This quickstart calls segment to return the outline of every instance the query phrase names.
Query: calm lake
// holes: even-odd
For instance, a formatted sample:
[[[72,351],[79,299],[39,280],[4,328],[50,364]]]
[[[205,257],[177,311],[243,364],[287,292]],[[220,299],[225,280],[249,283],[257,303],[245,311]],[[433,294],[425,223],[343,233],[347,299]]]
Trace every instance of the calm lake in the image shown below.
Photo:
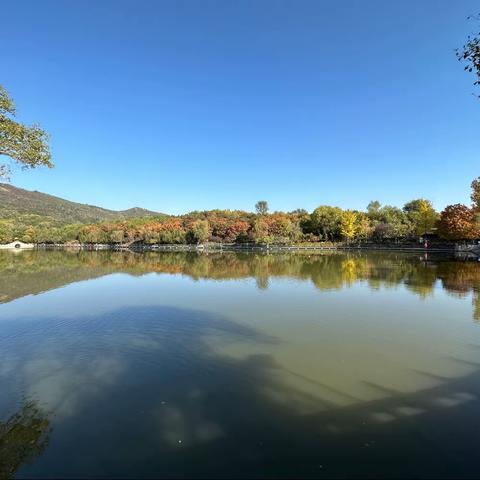
[[[0,477],[242,477],[246,476],[349,477],[479,477],[480,432],[480,263],[416,254],[370,252],[310,254],[165,253],[2,251],[0,259]]]

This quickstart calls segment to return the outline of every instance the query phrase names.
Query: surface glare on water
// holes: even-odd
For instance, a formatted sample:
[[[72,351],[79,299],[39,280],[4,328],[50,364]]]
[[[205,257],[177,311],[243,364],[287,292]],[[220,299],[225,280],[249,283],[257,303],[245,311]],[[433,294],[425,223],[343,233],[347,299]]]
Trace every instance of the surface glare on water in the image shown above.
[[[303,252],[287,254],[65,252],[0,252],[0,475],[21,477],[283,476],[479,476],[478,447],[480,438],[480,263],[410,254],[372,252],[315,254]]]

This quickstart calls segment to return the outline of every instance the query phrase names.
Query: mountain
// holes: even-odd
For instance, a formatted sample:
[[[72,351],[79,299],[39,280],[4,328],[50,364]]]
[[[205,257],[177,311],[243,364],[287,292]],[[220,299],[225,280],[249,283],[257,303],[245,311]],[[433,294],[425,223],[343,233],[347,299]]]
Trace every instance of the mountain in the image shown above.
[[[36,191],[29,191],[14,186],[10,184],[0,183],[0,218],[13,218],[17,215],[33,214],[48,217],[60,223],[93,223],[103,221],[111,221],[149,216],[162,216],[163,214],[136,207],[127,210],[119,211],[110,210],[95,206],[73,202],[57,197]]]

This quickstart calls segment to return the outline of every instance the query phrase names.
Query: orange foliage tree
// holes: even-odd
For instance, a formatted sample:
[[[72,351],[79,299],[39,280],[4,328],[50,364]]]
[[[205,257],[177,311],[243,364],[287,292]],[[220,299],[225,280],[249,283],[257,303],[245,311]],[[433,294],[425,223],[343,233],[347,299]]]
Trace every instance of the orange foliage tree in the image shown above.
[[[441,236],[446,239],[453,240],[470,240],[474,239],[480,235],[480,231],[477,224],[475,211],[462,204],[448,205],[443,212],[442,211],[438,225],[438,229]]]

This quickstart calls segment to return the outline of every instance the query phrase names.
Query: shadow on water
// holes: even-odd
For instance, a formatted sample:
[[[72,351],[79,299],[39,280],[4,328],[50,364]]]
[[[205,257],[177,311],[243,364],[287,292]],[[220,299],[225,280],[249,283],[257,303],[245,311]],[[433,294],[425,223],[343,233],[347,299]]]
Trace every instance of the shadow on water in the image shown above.
[[[363,401],[344,392],[352,402],[347,406],[336,405],[321,395],[328,385],[283,367],[268,353],[235,358],[222,352],[218,344],[241,342],[274,346],[279,340],[231,321],[227,318],[199,311],[157,306],[116,309],[101,316],[61,319],[55,318],[18,325],[13,322],[8,327],[16,340],[0,347],[9,365],[3,369],[9,387],[17,391],[24,390],[52,413],[52,430],[49,446],[34,464],[19,469],[17,477],[246,477],[292,476],[303,477],[477,477],[480,433],[480,368],[461,378],[437,378],[437,387],[406,394],[377,383],[362,380],[366,387],[382,395],[379,400]],[[284,380],[290,376],[319,387],[315,395],[294,388]]]

